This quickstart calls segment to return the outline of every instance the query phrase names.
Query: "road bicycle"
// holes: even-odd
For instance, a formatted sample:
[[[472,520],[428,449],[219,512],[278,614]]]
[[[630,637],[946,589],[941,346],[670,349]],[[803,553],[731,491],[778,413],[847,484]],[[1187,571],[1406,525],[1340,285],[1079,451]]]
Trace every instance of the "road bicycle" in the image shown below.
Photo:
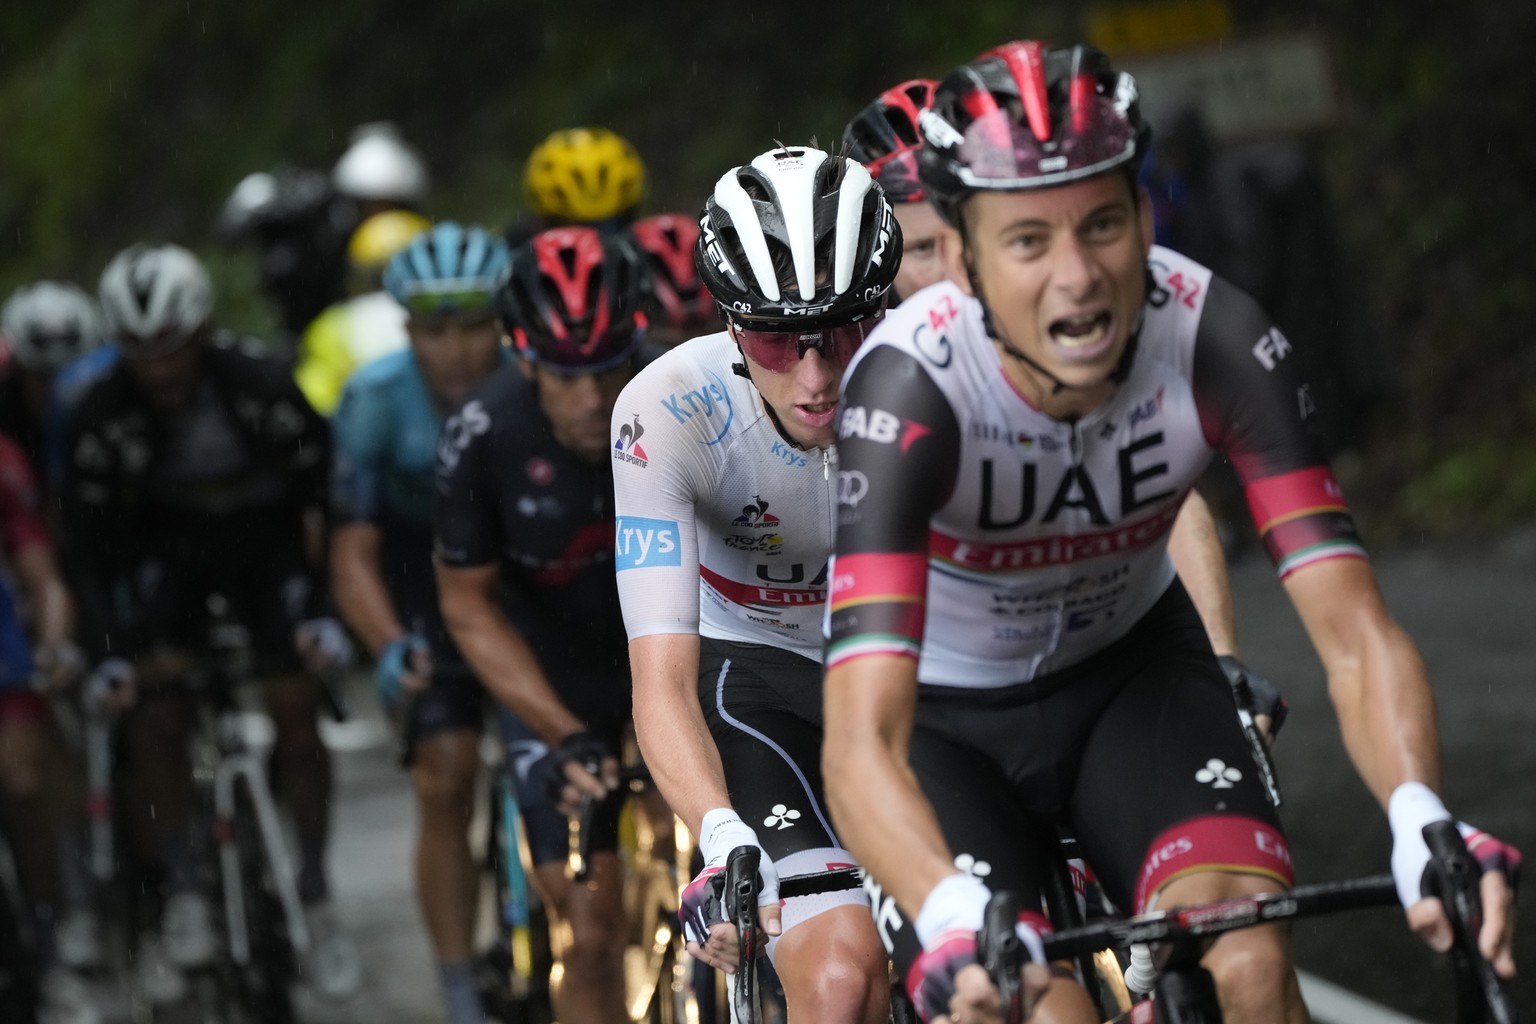
[[[291,1024],[296,1018],[293,988],[313,942],[297,889],[297,871],[268,777],[266,751],[253,745],[248,736],[249,720],[238,698],[239,687],[252,680],[250,631],[231,617],[228,601],[215,593],[207,598],[210,626],[203,661],[180,680],[158,686],[156,700],[172,696],[191,698],[196,708],[196,725],[190,738],[192,773],[213,862],[204,876],[222,940],[212,969],[196,972],[190,995],[205,1018],[229,1024]],[[140,891],[148,890],[149,877],[118,842],[114,722],[98,697],[113,685],[110,680],[93,680],[86,689],[98,692],[85,720],[88,802],[88,856],[94,878],[105,891],[127,879]],[[138,931],[133,922],[154,918],[139,897],[107,900],[110,916],[127,920],[129,935]],[[348,715],[335,677],[318,679],[327,711],[338,723]]]

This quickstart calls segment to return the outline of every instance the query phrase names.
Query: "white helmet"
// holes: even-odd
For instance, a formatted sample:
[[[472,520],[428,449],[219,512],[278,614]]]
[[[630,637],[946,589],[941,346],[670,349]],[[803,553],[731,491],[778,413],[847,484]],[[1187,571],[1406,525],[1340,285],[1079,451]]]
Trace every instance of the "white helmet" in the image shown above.
[[[208,321],[213,301],[211,281],[203,264],[187,249],[174,245],[153,246],[138,244],[125,249],[112,259],[104,271],[99,286],[99,299],[108,330],[126,357],[146,357],[164,354],[180,346]]]
[[[396,127],[391,122],[375,122],[362,125],[354,130],[351,144],[338,161],[332,171],[332,183],[338,193],[360,201],[383,200],[419,206],[424,202],[429,186],[429,178],[425,163],[419,152],[402,139]]]
[[[30,370],[52,372],[102,342],[101,317],[95,304],[85,291],[73,283],[42,281],[16,290],[6,302],[0,316],[0,331],[8,338],[12,355],[20,365]]]

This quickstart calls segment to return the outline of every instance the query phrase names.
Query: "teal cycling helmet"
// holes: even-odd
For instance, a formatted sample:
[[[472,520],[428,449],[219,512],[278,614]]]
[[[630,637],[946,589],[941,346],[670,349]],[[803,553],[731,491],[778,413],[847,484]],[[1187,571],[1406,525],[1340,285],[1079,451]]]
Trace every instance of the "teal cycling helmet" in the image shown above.
[[[479,312],[492,310],[495,291],[507,268],[509,251],[504,240],[476,225],[465,226],[447,220],[420,233],[388,261],[381,279],[385,290],[412,314],[427,315],[452,312]]]

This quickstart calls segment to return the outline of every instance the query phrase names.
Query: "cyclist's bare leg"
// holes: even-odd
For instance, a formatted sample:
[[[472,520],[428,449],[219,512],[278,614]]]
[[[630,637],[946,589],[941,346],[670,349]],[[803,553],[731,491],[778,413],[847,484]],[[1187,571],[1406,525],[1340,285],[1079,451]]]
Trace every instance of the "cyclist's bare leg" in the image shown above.
[[[154,684],[146,681],[138,702],[122,719],[125,807],[139,855],[147,864],[160,862],[168,874],[167,883],[173,891],[191,888],[195,883],[190,837],[194,802],[194,787],[188,741],[192,726],[192,707],[184,696],[150,692]]]
[[[416,741],[412,751],[411,774],[417,798],[419,818],[415,856],[416,896],[439,963],[467,963],[471,959],[478,874],[466,830],[474,810],[475,784],[479,765],[478,734],[474,729],[439,732]]]
[[[328,897],[323,855],[328,840],[332,781],[331,758],[319,735],[320,694],[317,682],[305,675],[289,675],[267,679],[264,691],[267,709],[274,723],[273,777],[293,821],[301,854],[299,878],[300,897],[308,904]]]
[[[57,734],[48,718],[31,715],[10,717],[0,713],[0,810],[3,810],[20,877],[31,901],[59,910],[59,875],[57,809],[50,780],[58,777]]]
[[[1290,953],[1288,932],[1276,924],[1229,932],[1216,940],[1201,961],[1214,977],[1225,1020],[1232,1024],[1306,1024],[1310,1019],[1302,998]],[[1257,875],[1220,872],[1198,872],[1171,881],[1159,891],[1155,906],[1160,909],[1274,891],[1283,888],[1275,880]]]
[[[867,906],[845,905],[828,909],[789,928],[778,941],[774,951],[774,961],[784,992],[790,1022],[827,1022],[831,1024],[878,1024],[889,1019],[888,961]]]
[[[596,1024],[623,1024],[628,1021],[624,998],[623,952],[627,924],[623,907],[620,864],[614,852],[593,853],[588,878],[584,884],[576,885],[566,880],[564,863],[538,865],[535,877],[555,920],[569,927],[569,941],[559,953],[564,974],[555,997],[556,1017],[562,1021],[592,1022]],[[558,929],[552,921],[552,933]]]

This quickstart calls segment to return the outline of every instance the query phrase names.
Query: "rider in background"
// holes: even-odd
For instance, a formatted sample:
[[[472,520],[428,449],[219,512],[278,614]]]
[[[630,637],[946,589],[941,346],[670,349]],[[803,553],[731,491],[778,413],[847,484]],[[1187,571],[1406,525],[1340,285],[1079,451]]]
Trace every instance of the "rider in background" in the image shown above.
[[[284,167],[248,175],[239,182],[223,206],[215,230],[228,245],[251,244],[257,249],[263,291],[277,308],[282,329],[281,349],[290,354],[305,328],[330,305],[346,297],[346,246],[355,228],[370,215],[389,209],[423,210],[431,184],[423,156],[388,121],[359,125],[353,132],[350,143],[329,174],[317,169]]]
[[[0,430],[22,449],[36,477],[43,478],[51,392],[55,376],[63,366],[98,347],[102,341],[100,314],[93,299],[80,287],[69,282],[42,281],[15,290],[0,311],[0,334],[5,338],[7,355],[0,378]]]
[[[557,1019],[615,1024],[627,1020],[622,957],[626,930],[618,857],[618,801],[600,805],[593,824],[590,875],[583,885],[565,878],[570,815],[584,796],[602,800],[618,787],[618,752],[630,719],[630,681],[613,568],[614,514],[608,423],[617,394],[632,376],[641,353],[643,269],[628,243],[584,226],[541,232],[513,253],[510,271],[498,295],[502,323],[519,355],[518,364],[495,373],[447,422],[439,449],[435,524],[437,571],[443,615],[458,647],[494,698],[518,720],[503,727],[514,736],[511,760],[537,883],[553,918],[569,928],[569,941],[556,950],[564,972],[554,1000]],[[458,785],[468,797],[473,766],[465,761]]]
[[[0,535],[4,548],[4,577],[0,579],[0,813],[38,939],[42,992],[49,1020],[82,1024],[99,1020],[79,973],[99,967],[102,953],[99,923],[93,911],[82,856],[83,795],[78,764],[59,729],[47,694],[61,692],[78,680],[84,659],[72,641],[73,609],[56,564],[46,528],[41,518],[35,477],[21,448],[0,434]],[[20,585],[30,627],[12,590],[12,579]]]
[[[100,299],[106,325],[123,358],[79,399],[66,448],[68,463],[61,498],[70,577],[80,608],[79,640],[95,661],[108,659],[123,682],[118,703],[133,706],[122,721],[125,793],[142,858],[162,867],[166,893],[161,938],[141,948],[137,963],[144,977],[175,978],[164,968],[206,965],[216,952],[212,913],[201,887],[193,837],[193,781],[186,740],[193,716],[184,695],[160,686],[183,678],[198,662],[208,637],[208,596],[221,593],[252,634],[254,664],[275,729],[274,780],[293,818],[299,847],[299,887],[315,940],[306,975],[322,994],[343,995],[358,983],[357,954],[334,920],[325,865],[331,783],[330,757],[317,732],[320,692],[315,676],[345,661],[348,643],[339,623],[326,617],[321,528],[330,446],[326,422],[307,405],[282,363],[212,329],[213,294],[207,272],[195,256],[177,245],[134,245],[115,256],[101,276]],[[158,990],[174,999],[174,983]]]
[[[843,144],[849,158],[862,163],[884,190],[903,232],[904,246],[902,263],[894,284],[896,303],[945,277],[945,269],[938,257],[938,235],[948,229],[926,195],[916,167],[923,142],[918,123],[919,114],[930,106],[935,82],[916,78],[889,88],[862,110],[844,127]]]
[[[555,226],[588,225],[607,235],[629,226],[646,191],[646,169],[638,153],[626,139],[609,129],[594,126],[556,130],[532,149],[524,169],[523,190],[529,216],[509,226],[504,234],[510,246],[517,247],[538,232]]]
[[[690,338],[718,332],[721,328],[717,306],[699,276],[694,259],[699,230],[698,218],[680,213],[662,213],[640,218],[628,229],[648,267],[646,313],[649,324],[647,340],[658,346],[668,348]]]
[[[1029,907],[1040,894],[1027,814],[1067,822],[1114,903],[1132,912],[1270,891],[1293,881],[1289,850],[1231,714],[1219,706],[1228,685],[1165,551],[1174,514],[1216,449],[1226,449],[1242,475],[1256,525],[1324,665],[1348,751],[1390,820],[1399,893],[1413,927],[1443,949],[1450,927],[1437,901],[1420,898],[1428,857],[1420,827],[1450,817],[1435,793],[1441,778],[1432,699],[1418,652],[1387,611],[1349,513],[1309,425],[1310,403],[1284,337],[1252,299],[1187,257],[1153,245],[1151,203],[1134,178],[1149,137],[1133,82],[1096,50],[1017,41],[988,52],[942,81],[924,125],[921,178],[954,232],[939,237],[950,280],[927,288],[886,319],[849,369],[838,436],[844,471],[861,484],[842,496],[830,604],[824,764],[835,817],[854,852],[896,902],[895,955],[925,1019],[996,1021],[998,996],[976,959],[975,938],[992,886],[1018,891]],[[1221,936],[1204,955],[1229,1021],[1305,1021],[1285,933],[1268,926]],[[1479,945],[1501,975],[1512,975],[1512,889],[1519,853],[1470,829],[1488,916]],[[1044,999],[1053,1020],[1098,1020],[1080,987],[1034,963],[1026,973],[1026,1003]],[[1037,914],[1020,932],[1039,958]],[[962,866],[986,861],[986,881]]]
[[[403,312],[408,348],[371,361],[348,379],[332,422],[335,447],[332,493],[331,571],[336,601],[344,618],[375,660],[377,687],[386,706],[403,718],[405,757],[417,798],[416,894],[437,959],[448,1024],[481,1024],[483,1018],[471,960],[478,876],[465,829],[473,815],[484,693],[442,624],[432,560],[432,514],[437,447],[444,417],[508,358],[494,308],[495,287],[508,262],[506,244],[479,227],[444,222],[416,236],[386,265],[383,294]]]
[[[406,210],[386,210],[367,217],[351,235],[347,248],[349,298],[329,306],[306,327],[300,340],[295,379],[312,406],[323,415],[330,415],[336,408],[344,384],[356,368],[388,353],[394,352],[405,346],[407,309],[382,286],[382,272],[391,258],[431,224],[422,215]]]

